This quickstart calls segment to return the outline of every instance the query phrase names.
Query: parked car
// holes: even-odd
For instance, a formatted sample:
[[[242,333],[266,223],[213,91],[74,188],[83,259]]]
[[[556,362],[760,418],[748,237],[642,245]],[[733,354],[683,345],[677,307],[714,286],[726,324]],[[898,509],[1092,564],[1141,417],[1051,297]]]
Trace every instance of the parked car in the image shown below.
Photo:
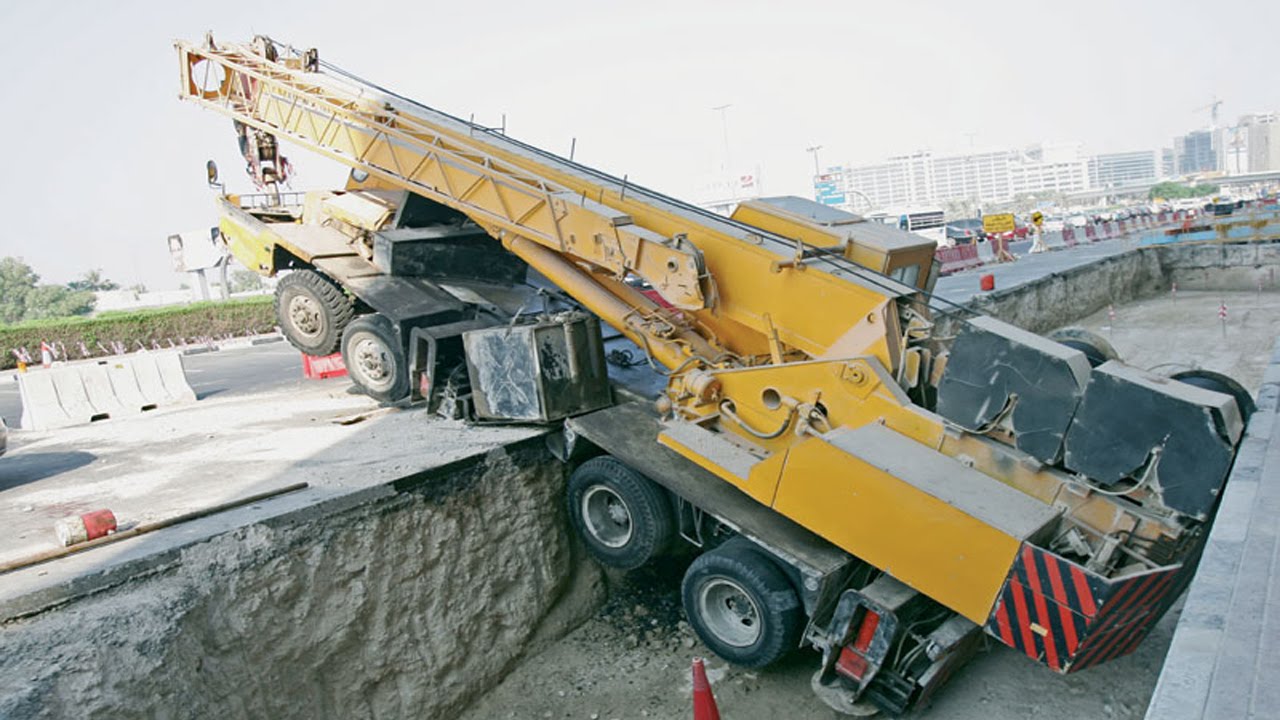
[[[1066,222],[1064,218],[1060,216],[1052,216],[1044,219],[1042,226],[1043,231],[1047,233],[1052,232],[1060,232],[1066,227]]]
[[[974,218],[949,221],[945,228],[945,236],[949,244],[969,244],[985,240],[986,236],[983,230],[982,219]]]
[[[1088,226],[1090,222],[1089,218],[1082,214],[1078,214],[1067,217],[1066,224],[1074,228],[1084,228]]]

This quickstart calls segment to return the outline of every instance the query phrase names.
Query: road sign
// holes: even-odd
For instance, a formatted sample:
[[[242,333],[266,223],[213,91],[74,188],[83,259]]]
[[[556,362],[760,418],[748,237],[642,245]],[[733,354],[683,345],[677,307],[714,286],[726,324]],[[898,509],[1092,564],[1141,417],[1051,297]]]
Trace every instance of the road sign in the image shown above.
[[[1010,213],[1004,213],[1002,214],[988,214],[983,217],[983,231],[990,234],[1012,232],[1016,229],[1014,215]]]
[[[1043,223],[1044,218],[1043,214],[1039,211],[1034,211],[1031,216],[1032,222],[1039,228]]]

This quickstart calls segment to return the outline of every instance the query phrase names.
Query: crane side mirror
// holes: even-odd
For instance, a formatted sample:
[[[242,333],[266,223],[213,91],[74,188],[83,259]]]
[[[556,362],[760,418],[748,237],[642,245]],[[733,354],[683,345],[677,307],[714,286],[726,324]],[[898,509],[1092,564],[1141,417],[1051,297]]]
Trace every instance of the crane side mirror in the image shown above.
[[[218,168],[216,162],[212,160],[208,160],[206,164],[206,173],[208,185],[215,188],[218,184],[219,176]]]

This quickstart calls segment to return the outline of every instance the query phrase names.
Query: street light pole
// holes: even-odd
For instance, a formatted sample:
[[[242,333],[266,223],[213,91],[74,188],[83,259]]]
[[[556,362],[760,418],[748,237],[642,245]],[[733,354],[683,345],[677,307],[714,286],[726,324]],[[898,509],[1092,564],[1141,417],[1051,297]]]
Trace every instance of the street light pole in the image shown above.
[[[821,174],[819,160],[818,151],[824,147],[820,145],[806,147],[806,151],[813,155],[814,165],[814,175],[815,177]]]
[[[712,110],[721,113],[723,142],[724,160],[724,166],[722,169],[728,172],[731,168],[729,152],[729,141],[727,127],[727,109],[733,106],[731,104],[724,104],[724,105],[713,107]]]

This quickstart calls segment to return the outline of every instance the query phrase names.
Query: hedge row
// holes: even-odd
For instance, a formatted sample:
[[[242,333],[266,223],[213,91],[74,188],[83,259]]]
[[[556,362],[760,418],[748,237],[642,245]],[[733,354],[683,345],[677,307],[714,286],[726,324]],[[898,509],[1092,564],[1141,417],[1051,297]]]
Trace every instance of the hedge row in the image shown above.
[[[32,321],[10,326],[0,326],[0,370],[15,367],[17,362],[13,349],[25,348],[38,363],[42,341],[66,348],[71,359],[82,358],[81,344],[94,356],[107,354],[120,344],[128,351],[137,350],[139,345],[149,348],[182,344],[271,331],[276,325],[271,295],[215,302],[204,302],[181,306],[105,312],[90,318],[67,318]]]

